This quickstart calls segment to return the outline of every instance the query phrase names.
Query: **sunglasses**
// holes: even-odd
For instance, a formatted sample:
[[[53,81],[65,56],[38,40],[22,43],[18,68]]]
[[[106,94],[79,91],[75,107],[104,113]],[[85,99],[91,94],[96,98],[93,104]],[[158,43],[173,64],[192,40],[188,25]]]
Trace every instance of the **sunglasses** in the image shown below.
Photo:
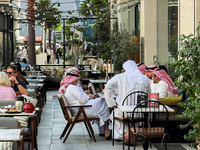
[[[11,72],[5,72],[10,75],[13,73]]]

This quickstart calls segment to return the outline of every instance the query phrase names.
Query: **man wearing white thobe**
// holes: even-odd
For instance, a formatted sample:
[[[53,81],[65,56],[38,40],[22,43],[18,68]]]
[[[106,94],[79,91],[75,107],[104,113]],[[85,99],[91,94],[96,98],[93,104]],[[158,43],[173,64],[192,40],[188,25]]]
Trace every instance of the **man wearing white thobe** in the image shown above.
[[[123,65],[125,72],[114,76],[111,80],[109,80],[105,86],[104,93],[106,102],[108,106],[108,107],[112,108],[113,107],[117,104],[117,105],[121,106],[124,99],[129,93],[136,91],[142,91],[148,93],[150,93],[150,88],[149,84],[150,80],[138,70],[138,68],[136,64],[133,60],[127,60]],[[123,128],[122,123],[116,120],[115,122],[114,133],[114,138],[117,139],[122,139],[123,135]],[[122,111],[117,108],[115,108],[115,116],[117,117],[121,117],[123,116]],[[112,92],[115,88],[118,96],[115,101],[113,97],[112,96]],[[113,116],[111,114],[111,120],[113,120]],[[136,104],[138,102],[132,102]]]
[[[170,77],[166,72],[165,70],[158,68],[156,69],[152,72],[153,76],[152,78],[155,84],[156,82],[157,86],[156,91],[155,93],[159,93],[159,98],[170,97],[174,96],[178,96],[178,92],[177,88],[173,83],[172,79]]]
[[[150,80],[149,84],[150,84],[151,89],[151,93],[156,93],[157,83],[154,83],[152,79],[153,74],[152,73],[153,70],[157,68],[155,65],[150,65],[146,67],[146,74],[147,76]]]

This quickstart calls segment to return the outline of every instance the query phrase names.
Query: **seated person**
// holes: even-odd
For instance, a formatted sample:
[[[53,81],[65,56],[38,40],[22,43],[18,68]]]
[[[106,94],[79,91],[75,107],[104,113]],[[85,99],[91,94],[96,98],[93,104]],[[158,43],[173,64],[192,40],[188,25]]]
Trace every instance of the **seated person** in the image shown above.
[[[21,65],[18,63],[14,64],[17,66],[17,78],[21,80],[25,81],[26,85],[30,85],[29,84],[25,77],[23,76],[26,76],[26,73],[21,70]]]
[[[153,74],[152,76],[152,71],[157,68],[155,65],[150,65],[146,67],[146,73],[147,77],[151,80],[149,83],[149,84],[151,88],[151,93],[156,93],[157,84],[153,82],[152,78]]]
[[[108,106],[107,106],[105,101],[100,98],[94,99],[94,95],[90,94],[88,95],[85,93],[84,93],[83,89],[78,86],[78,82],[80,78],[78,75],[70,73],[67,73],[66,77],[61,82],[61,86],[59,90],[59,93],[65,95],[66,98],[69,105],[93,105],[91,106],[93,107],[85,108],[84,109],[87,115],[97,115],[101,118],[100,119],[97,124],[101,127],[104,126],[104,134],[106,138],[107,139],[111,139],[111,134],[112,134],[108,127],[110,115]],[[75,114],[78,112],[78,108],[73,108],[72,111],[73,114]]]
[[[26,58],[23,58],[21,63],[20,64],[22,68],[27,68],[25,67],[30,65],[26,63],[28,62],[27,61]]]
[[[137,66],[140,72],[144,75],[146,75],[146,66],[142,63],[138,63]]]
[[[124,99],[129,93],[137,91],[142,91],[148,93],[150,93],[150,88],[149,84],[150,80],[144,75],[140,72],[134,60],[128,60],[123,64],[123,68],[126,72],[119,74],[115,75],[112,79],[109,80],[105,86],[104,92],[105,100],[109,108],[110,107],[111,108],[117,105],[122,106],[123,101]],[[123,140],[123,126],[120,121],[116,120],[114,126],[114,139],[119,140]],[[115,109],[114,113],[115,117],[123,117],[123,115],[122,111],[118,108],[113,108]],[[132,105],[137,104],[137,100],[135,99],[127,102],[125,105]],[[125,137],[124,141],[128,143],[129,136],[128,132],[126,132],[128,129],[127,126],[125,129],[126,134],[124,135]],[[116,89],[117,98],[115,100],[112,95],[113,93],[113,89]],[[134,141],[134,138],[131,138],[131,142],[133,145]],[[113,119],[113,115],[111,115],[111,119]]]
[[[8,66],[7,69],[7,74],[11,83],[11,87],[13,88],[15,92],[21,92],[21,94],[26,95],[28,95],[28,92],[25,81],[21,80],[17,78],[18,73],[17,72],[17,66],[13,65],[12,66]]]
[[[6,67],[5,66],[1,66],[0,68],[0,72],[5,72],[6,74]]]
[[[11,83],[7,75],[5,74],[7,73],[1,72],[0,73],[0,100],[16,100],[16,94],[14,90],[11,86]]]
[[[80,76],[79,71],[76,67],[71,67],[63,70],[65,70],[65,71],[62,81],[63,81],[67,74],[68,73],[72,73],[77,75]],[[80,79],[77,86],[82,89]],[[83,91],[87,94],[91,93],[87,90]]]
[[[156,69],[152,72],[153,76],[153,78],[152,78],[155,84],[156,82],[157,84],[156,93],[159,93],[159,98],[170,97],[174,96],[178,96],[178,92],[177,88],[173,83],[172,79],[170,77],[166,72],[165,70],[158,68]]]

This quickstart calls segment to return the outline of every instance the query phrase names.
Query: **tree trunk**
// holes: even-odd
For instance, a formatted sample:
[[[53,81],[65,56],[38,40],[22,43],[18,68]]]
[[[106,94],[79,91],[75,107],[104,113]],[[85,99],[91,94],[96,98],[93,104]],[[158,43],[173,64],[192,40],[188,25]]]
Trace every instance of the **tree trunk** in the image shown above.
[[[52,32],[50,27],[49,30],[49,47],[51,51],[51,34]]]
[[[35,21],[33,20],[28,20],[28,38],[29,36],[28,41],[29,50],[28,54],[29,64],[32,65],[36,65],[36,60],[35,45],[35,31],[32,26],[33,25],[35,25]]]

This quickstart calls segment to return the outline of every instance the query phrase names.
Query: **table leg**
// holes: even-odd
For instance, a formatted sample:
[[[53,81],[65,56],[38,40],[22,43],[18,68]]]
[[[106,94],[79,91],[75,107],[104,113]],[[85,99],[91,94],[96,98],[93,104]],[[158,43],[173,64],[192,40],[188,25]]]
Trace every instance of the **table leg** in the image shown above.
[[[21,134],[20,139],[21,140],[17,141],[17,146],[18,144],[17,149],[18,150],[24,150],[23,136]]]

